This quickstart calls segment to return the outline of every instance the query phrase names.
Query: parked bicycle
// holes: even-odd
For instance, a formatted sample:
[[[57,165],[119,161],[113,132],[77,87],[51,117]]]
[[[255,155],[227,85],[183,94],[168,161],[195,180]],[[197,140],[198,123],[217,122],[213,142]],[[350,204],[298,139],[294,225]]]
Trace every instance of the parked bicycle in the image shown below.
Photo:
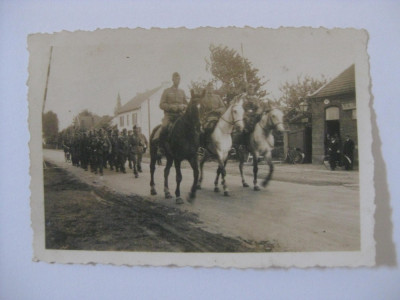
[[[302,164],[304,160],[305,154],[300,150],[302,149],[291,147],[293,148],[289,148],[286,158],[286,162],[292,164]]]

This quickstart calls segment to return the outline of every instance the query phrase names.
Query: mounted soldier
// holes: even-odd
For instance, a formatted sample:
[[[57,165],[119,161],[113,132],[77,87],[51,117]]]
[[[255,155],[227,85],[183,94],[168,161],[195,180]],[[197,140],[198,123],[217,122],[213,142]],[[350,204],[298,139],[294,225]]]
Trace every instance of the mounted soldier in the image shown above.
[[[239,133],[234,132],[233,137],[235,146],[240,148],[238,149],[242,151],[246,149],[249,143],[249,139],[250,133],[254,131],[254,127],[260,120],[264,111],[269,110],[269,109],[264,102],[261,101],[256,95],[256,90],[254,85],[249,84],[247,88],[247,92],[240,95],[236,97],[241,97],[245,100],[243,106],[245,110],[244,118],[244,122],[245,126],[243,131]]]
[[[159,145],[157,153],[159,157],[163,156],[164,152],[165,143],[167,138],[169,127],[174,124],[174,123],[179,116],[183,115],[187,107],[188,103],[186,99],[186,96],[183,90],[178,88],[180,81],[180,77],[179,73],[175,72],[172,76],[173,85],[171,87],[164,90],[160,102],[160,107],[164,112],[164,117],[162,121],[161,128],[158,139],[159,139]]]
[[[200,104],[200,120],[201,124],[202,132],[200,136],[200,141],[199,154],[204,155],[205,150],[204,148],[207,144],[209,140],[210,136],[214,129],[218,121],[222,115],[226,110],[225,105],[220,96],[213,93],[213,86],[211,82],[207,85],[204,98],[201,99]]]

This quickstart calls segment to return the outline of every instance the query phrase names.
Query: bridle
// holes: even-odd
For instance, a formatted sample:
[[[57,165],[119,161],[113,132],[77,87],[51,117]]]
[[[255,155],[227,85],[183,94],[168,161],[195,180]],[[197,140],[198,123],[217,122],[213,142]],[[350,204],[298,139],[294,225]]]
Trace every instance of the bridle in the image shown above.
[[[268,128],[261,126],[260,122],[257,123],[260,127],[262,129],[265,131],[267,131],[271,129],[276,129],[278,125],[283,124],[283,122],[273,123],[270,113],[269,111],[268,113],[266,113],[268,116],[267,122],[267,126],[269,126]]]
[[[243,121],[243,119],[236,120],[234,121],[230,121],[226,120],[222,115],[221,118],[219,119],[221,119],[230,125],[233,126],[238,122]],[[241,106],[238,104],[236,104],[232,106],[231,109],[231,118],[234,119],[233,114],[233,108],[236,106]]]

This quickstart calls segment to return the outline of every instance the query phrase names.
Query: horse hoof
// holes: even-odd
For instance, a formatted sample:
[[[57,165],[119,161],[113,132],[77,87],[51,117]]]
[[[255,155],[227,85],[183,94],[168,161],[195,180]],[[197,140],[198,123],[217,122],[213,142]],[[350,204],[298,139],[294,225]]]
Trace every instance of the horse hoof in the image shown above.
[[[246,188],[250,186],[245,182],[243,184],[243,187],[247,187]]]
[[[184,203],[183,199],[181,197],[177,197],[179,198],[176,198],[176,204],[180,205]]]
[[[268,185],[268,181],[266,181],[262,182],[263,189],[264,188]]]
[[[138,178],[140,176],[137,174],[135,174],[135,178]]]
[[[172,197],[172,195],[168,192],[169,193],[165,193],[165,198],[167,199],[171,199]]]
[[[196,188],[197,190],[201,190],[201,185],[197,185]]]
[[[254,186],[254,191],[260,191],[260,187],[258,186]]]
[[[229,192],[228,191],[224,191],[224,196],[229,196]]]
[[[189,203],[193,203],[195,199],[196,195],[193,193],[189,193],[187,200]]]
[[[151,195],[157,195],[157,194],[156,190],[151,190]]]
[[[217,187],[215,187],[214,190],[215,193],[219,193],[220,191],[221,190]]]

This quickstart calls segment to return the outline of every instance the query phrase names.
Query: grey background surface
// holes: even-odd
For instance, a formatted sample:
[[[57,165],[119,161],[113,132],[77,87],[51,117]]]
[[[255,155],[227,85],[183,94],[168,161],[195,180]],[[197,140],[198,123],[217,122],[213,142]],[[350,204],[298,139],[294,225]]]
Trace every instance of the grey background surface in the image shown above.
[[[217,298],[221,299],[294,299],[398,299],[400,292],[400,271],[397,265],[399,253],[400,232],[399,142],[398,136],[400,104],[398,98],[399,93],[400,5],[397,1],[331,1],[324,3],[317,1],[294,1],[283,3],[276,1],[230,1],[223,2],[203,1],[197,5],[182,1],[136,1],[9,1],[0,2],[0,142],[0,299],[159,299],[184,299],[188,298],[201,299]],[[139,268],[81,265],[52,265],[32,262],[32,234],[30,223],[28,158],[27,91],[26,87],[28,58],[26,38],[29,33],[44,32],[52,33],[64,30],[93,30],[97,28],[142,27],[192,27],[207,26],[259,26],[277,28],[281,26],[344,27],[366,28],[370,34],[369,53],[371,57],[372,92],[374,96],[374,121],[379,127],[373,133],[377,143],[373,150],[376,164],[377,216],[376,232],[378,261],[379,267],[371,269],[301,269],[239,270],[176,268]]]

